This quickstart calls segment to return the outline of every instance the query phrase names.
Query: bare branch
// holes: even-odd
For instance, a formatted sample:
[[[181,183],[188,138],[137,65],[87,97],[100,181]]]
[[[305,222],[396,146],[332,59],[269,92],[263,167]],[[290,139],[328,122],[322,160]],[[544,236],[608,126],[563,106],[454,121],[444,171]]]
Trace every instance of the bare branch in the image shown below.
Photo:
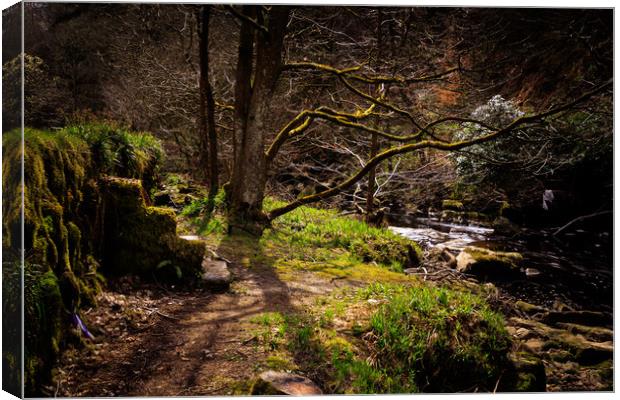
[[[236,10],[235,9],[234,7],[230,5],[226,5],[225,8],[232,14],[237,18],[250,24],[256,29],[260,31],[265,34],[269,33],[268,29],[264,26],[260,24],[255,20],[244,14]]]
[[[302,197],[282,207],[277,208],[271,211],[268,215],[269,220],[272,220],[303,205],[319,201],[330,197],[340,193],[353,185],[361,179],[374,167],[383,161],[396,155],[407,153],[424,148],[432,148],[446,151],[459,150],[474,145],[483,143],[508,134],[517,128],[523,125],[541,120],[547,117],[555,115],[567,110],[584,101],[603,90],[612,84],[613,80],[606,81],[606,83],[583,95],[571,102],[538,114],[518,118],[504,128],[489,133],[470,140],[446,143],[434,140],[426,140],[415,143],[391,148],[378,154],[367,162],[366,165],[346,180],[338,185],[324,191],[315,194]]]

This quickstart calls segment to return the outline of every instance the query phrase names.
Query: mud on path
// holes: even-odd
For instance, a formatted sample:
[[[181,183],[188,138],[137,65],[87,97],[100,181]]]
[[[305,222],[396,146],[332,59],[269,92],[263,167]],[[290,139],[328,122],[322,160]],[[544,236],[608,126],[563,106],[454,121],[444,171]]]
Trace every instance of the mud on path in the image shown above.
[[[64,352],[57,368],[55,387],[48,387],[49,395],[68,396],[149,396],[218,395],[231,394],[239,384],[253,378],[263,366],[269,352],[259,344],[251,319],[263,313],[277,311],[283,313],[299,312],[317,296],[326,294],[342,283],[322,279],[311,273],[301,273],[292,281],[282,282],[271,266],[260,265],[249,268],[234,263],[229,267],[236,278],[228,292],[216,293],[201,289],[190,291],[170,291],[156,285],[144,283],[128,278],[110,283],[108,290],[99,295],[99,307],[83,313],[82,317],[95,336],[94,345],[77,350],[72,348]]]

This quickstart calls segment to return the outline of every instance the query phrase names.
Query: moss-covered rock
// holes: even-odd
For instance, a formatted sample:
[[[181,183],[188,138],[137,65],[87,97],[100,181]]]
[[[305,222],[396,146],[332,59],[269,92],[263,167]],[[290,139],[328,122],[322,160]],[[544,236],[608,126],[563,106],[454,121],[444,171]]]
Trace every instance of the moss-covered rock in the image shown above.
[[[15,130],[3,133],[3,224],[3,251],[7,255],[18,255],[22,247],[21,237],[22,191],[24,196],[23,203],[24,248],[26,256],[26,280],[24,309],[26,314],[25,349],[26,355],[24,365],[26,394],[36,394],[40,385],[48,379],[54,357],[58,349],[69,320],[65,317],[85,305],[93,305],[102,281],[101,275],[97,272],[103,240],[102,223],[105,214],[97,179],[102,172],[113,172],[121,175],[143,177],[151,182],[160,159],[161,145],[149,134],[136,134],[110,127],[81,126],[52,131],[43,131],[25,128],[23,138],[23,151],[21,130]],[[5,366],[16,365],[17,355],[3,352]],[[5,310],[21,308],[15,296],[12,302],[2,304]],[[2,274],[10,274],[12,263],[5,263]],[[20,183],[23,156],[24,186]]]
[[[102,254],[105,268],[108,272],[120,275],[134,273],[144,275],[163,272],[166,268],[181,278],[197,278],[201,270],[201,264],[204,254],[204,244],[199,241],[190,241],[179,238],[176,233],[176,222],[174,210],[165,208],[148,206],[146,195],[139,180],[104,176],[101,180],[102,193],[105,213],[103,230],[104,234],[104,250]]]
[[[538,313],[542,313],[548,311],[544,308],[521,300],[519,300],[515,302],[515,307],[526,314],[531,315],[537,314]]]
[[[610,328],[612,327],[613,321],[612,315],[607,313],[587,310],[579,311],[568,310],[564,311],[551,311],[542,315],[541,317],[541,321],[548,324],[570,323],[588,326],[602,326]]]
[[[464,208],[464,204],[460,201],[447,199],[442,201],[442,208],[443,210],[462,211]]]
[[[519,264],[522,260],[522,256],[518,253],[514,252],[502,252],[494,251],[480,247],[468,246],[460,252],[457,258],[457,271],[469,274],[485,279],[509,279],[521,275]]]
[[[527,392],[542,392],[546,391],[546,377],[545,368],[541,359],[530,353],[524,352],[510,354],[510,358],[512,365],[502,386],[502,391]]]
[[[394,262],[399,262],[404,268],[417,267],[422,259],[422,252],[416,244],[404,238],[382,237],[371,237],[370,234],[367,238],[359,239],[352,242],[350,247],[353,254],[359,257],[365,262],[375,262],[388,265]]]

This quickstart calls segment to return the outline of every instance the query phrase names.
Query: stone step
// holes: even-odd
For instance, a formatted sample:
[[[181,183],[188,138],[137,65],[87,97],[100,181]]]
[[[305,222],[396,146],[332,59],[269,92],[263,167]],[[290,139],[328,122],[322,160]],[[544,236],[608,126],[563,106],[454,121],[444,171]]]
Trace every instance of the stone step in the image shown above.
[[[215,290],[227,290],[233,279],[233,277],[229,269],[226,261],[220,260],[214,260],[208,257],[205,257],[202,262],[202,280],[204,285]]]

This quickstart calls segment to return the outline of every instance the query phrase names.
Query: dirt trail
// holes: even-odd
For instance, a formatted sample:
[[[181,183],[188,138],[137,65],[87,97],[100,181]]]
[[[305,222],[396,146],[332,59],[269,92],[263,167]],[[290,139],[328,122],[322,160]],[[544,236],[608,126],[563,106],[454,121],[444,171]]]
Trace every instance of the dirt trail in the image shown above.
[[[301,274],[292,282],[282,282],[270,266],[257,266],[249,268],[232,263],[231,270],[235,276],[235,281],[228,292],[216,294],[205,291],[181,292],[167,292],[153,288],[151,284],[138,284],[131,282],[103,293],[99,307],[83,315],[85,321],[93,330],[97,338],[93,349],[72,350],[65,352],[60,362],[56,387],[49,390],[60,396],[166,396],[231,394],[237,384],[254,377],[268,353],[258,342],[252,331],[251,318],[266,312],[277,311],[284,313],[300,310],[317,295],[325,294],[335,288],[334,282],[317,278],[313,273]]]

